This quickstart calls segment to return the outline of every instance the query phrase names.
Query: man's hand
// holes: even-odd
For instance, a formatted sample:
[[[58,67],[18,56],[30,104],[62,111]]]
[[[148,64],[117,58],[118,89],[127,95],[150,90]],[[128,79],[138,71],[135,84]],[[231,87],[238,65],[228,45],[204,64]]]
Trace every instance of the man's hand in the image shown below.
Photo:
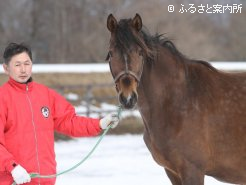
[[[112,125],[111,129],[112,128],[114,128],[118,125],[119,121],[118,115],[116,113],[112,113],[105,116],[105,117],[100,120],[100,126],[102,129],[106,129],[111,123]]]
[[[16,184],[21,184],[26,183],[31,181],[31,177],[30,176],[27,172],[22,166],[18,165],[11,171],[11,173],[13,178]]]

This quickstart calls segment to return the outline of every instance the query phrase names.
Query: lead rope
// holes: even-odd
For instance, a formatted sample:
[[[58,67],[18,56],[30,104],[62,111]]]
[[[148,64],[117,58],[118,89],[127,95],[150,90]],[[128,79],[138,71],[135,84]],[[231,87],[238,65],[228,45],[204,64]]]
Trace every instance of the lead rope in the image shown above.
[[[92,154],[98,146],[102,140],[103,138],[112,126],[112,124],[110,124],[103,132],[94,146],[91,150],[81,161],[70,168],[61,172],[57,173],[58,174],[46,175],[41,175],[37,173],[30,173],[30,177],[33,178],[53,178],[69,172],[73,170],[79,166],[87,160]],[[122,110],[122,106],[119,106],[118,109],[117,115],[120,120],[120,118]],[[13,181],[12,185],[16,185],[15,181],[14,183]]]

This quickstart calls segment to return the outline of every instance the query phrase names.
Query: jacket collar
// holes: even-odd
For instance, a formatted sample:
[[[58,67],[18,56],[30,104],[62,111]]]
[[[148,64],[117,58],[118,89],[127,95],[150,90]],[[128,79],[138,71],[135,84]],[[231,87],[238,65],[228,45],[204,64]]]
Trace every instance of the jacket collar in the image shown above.
[[[33,83],[32,78],[31,76],[30,79],[25,83],[20,83],[16,81],[10,77],[8,82],[14,89],[22,91],[31,91],[33,87]]]

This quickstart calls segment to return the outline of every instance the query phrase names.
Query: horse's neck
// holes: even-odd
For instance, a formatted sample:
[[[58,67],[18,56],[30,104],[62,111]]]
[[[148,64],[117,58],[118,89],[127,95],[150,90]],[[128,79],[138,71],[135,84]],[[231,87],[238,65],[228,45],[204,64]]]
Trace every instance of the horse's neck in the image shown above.
[[[181,66],[175,61],[171,61],[171,57],[166,57],[159,55],[156,60],[151,64],[145,63],[144,69],[138,90],[139,96],[138,104],[140,113],[142,114],[143,119],[149,120],[153,117],[157,116],[155,112],[159,112],[158,109],[163,109],[163,105],[165,107],[168,101],[170,107],[173,102],[172,101],[178,102],[180,98],[183,98],[182,94],[185,84],[184,79],[185,81],[185,72],[182,66]]]
[[[140,95],[140,99],[142,98],[144,102],[144,100],[152,98],[154,99],[159,98],[164,98],[168,96],[169,97],[176,94],[181,91],[185,86],[185,69],[184,65],[180,62],[176,61],[169,53],[164,52],[159,54],[155,61],[151,61],[154,63],[145,63],[143,72],[139,88]]]

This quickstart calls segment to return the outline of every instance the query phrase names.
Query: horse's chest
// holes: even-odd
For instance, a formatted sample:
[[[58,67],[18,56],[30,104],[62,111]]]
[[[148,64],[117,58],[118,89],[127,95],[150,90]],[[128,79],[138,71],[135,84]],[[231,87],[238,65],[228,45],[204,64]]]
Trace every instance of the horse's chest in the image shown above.
[[[147,147],[151,153],[152,156],[157,163],[161,166],[163,166],[163,167],[172,169],[174,167],[171,164],[167,151],[168,151],[168,147],[166,148],[159,149],[161,148],[157,146],[153,139],[151,139],[150,135],[147,133],[145,133],[144,136],[144,140]]]

